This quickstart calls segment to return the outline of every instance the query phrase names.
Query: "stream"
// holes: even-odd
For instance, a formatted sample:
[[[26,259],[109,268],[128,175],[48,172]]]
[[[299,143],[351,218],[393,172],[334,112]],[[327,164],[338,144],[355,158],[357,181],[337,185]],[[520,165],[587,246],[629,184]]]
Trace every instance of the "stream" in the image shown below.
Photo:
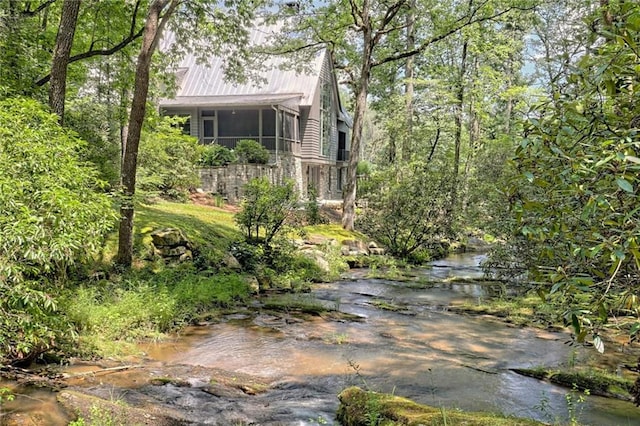
[[[360,318],[356,321],[312,316],[304,320],[285,313],[275,313],[255,307],[226,316],[220,323],[190,328],[172,341],[143,345],[150,374],[163,375],[163,367],[178,366],[188,387],[169,383],[162,386],[149,385],[134,372],[105,376],[101,380],[77,384],[85,392],[106,398],[115,395],[134,405],[156,404],[178,412],[186,421],[198,424],[227,425],[233,424],[288,425],[333,424],[338,402],[336,395],[345,387],[353,385],[407,397],[421,403],[452,409],[491,411],[550,422],[565,422],[572,417],[587,425],[640,425],[640,410],[628,402],[590,396],[582,403],[566,389],[512,373],[511,368],[564,365],[587,349],[570,347],[567,334],[528,328],[513,327],[488,318],[456,314],[446,309],[450,304],[484,297],[492,290],[485,285],[445,282],[450,277],[479,279],[481,255],[464,254],[447,257],[418,272],[425,280],[442,282],[420,288],[407,283],[365,278],[362,271],[353,271],[350,278],[342,281],[315,285],[311,296],[326,305]],[[200,368],[215,368],[238,374],[262,377],[270,386],[266,392],[255,395],[233,395],[207,390],[208,376]],[[49,401],[42,390],[42,395],[19,397],[3,409],[15,411],[33,401]],[[53,425],[67,424],[51,401],[52,408],[40,408],[51,417],[42,424]],[[379,308],[383,305],[397,307],[395,311]],[[575,408],[570,411],[567,397]]]

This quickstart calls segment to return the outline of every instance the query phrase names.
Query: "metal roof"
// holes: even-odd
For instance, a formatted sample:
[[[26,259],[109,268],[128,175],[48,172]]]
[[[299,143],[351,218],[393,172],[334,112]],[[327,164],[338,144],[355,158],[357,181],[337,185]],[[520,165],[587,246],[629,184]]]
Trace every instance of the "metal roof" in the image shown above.
[[[297,73],[296,71],[278,68],[285,63],[283,58],[272,57],[264,63],[264,70],[258,74],[263,83],[248,82],[244,83],[226,82],[223,69],[224,62],[223,58],[211,56],[204,63],[200,63],[193,54],[187,54],[180,64],[176,74],[179,86],[174,99],[161,99],[160,106],[199,106],[257,104],[262,105],[273,104],[288,100],[298,99],[297,105],[307,106],[312,104],[322,67],[325,60],[326,50],[322,49],[315,56],[312,63],[307,65],[307,73]],[[270,27],[254,27],[251,31],[251,44],[257,46],[264,44],[271,33],[278,30]],[[172,35],[168,34],[163,41],[163,44],[171,43]]]

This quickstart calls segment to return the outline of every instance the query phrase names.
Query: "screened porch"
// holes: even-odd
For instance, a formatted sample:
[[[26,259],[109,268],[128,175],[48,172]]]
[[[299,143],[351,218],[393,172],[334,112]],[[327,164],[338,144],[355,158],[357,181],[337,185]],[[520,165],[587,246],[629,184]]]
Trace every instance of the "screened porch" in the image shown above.
[[[198,108],[198,133],[200,141],[204,144],[218,144],[234,150],[238,141],[245,139],[251,139],[257,141],[268,150],[276,152],[296,152],[296,143],[300,143],[299,116],[292,111],[273,107],[256,109],[212,109]],[[190,134],[194,134],[193,129],[189,129]]]

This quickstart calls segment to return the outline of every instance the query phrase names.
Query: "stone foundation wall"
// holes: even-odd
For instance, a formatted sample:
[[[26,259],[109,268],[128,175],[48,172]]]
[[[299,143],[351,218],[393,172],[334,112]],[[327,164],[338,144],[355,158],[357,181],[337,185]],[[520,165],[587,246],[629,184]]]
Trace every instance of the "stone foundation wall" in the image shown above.
[[[266,177],[273,184],[281,184],[287,179],[293,179],[296,191],[300,194],[302,198],[306,198],[308,185],[313,182],[312,174],[315,167],[316,184],[318,188],[318,198],[324,200],[338,200],[342,198],[342,193],[338,180],[338,171],[337,166],[302,163],[299,158],[290,155],[280,157],[277,164],[232,164],[225,166],[203,168],[199,171],[202,184],[201,188],[206,192],[224,197],[229,203],[237,203],[243,196],[242,187],[253,178]]]
[[[226,166],[202,168],[199,172],[202,184],[202,189],[206,192],[222,196],[230,203],[236,203],[243,197],[243,186],[252,179],[260,177],[265,177],[273,184],[281,184],[287,179],[294,179],[296,191],[301,192],[303,185],[301,172],[300,160],[292,156],[281,158],[277,164],[231,164]]]

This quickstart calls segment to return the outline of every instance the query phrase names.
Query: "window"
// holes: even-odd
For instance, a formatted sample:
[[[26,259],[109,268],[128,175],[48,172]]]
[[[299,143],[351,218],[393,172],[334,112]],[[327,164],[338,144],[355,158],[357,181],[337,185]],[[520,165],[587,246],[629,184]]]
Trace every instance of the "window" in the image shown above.
[[[328,157],[330,154],[332,138],[332,119],[333,101],[332,97],[331,84],[323,80],[321,90],[320,117],[320,140],[321,154]]]

